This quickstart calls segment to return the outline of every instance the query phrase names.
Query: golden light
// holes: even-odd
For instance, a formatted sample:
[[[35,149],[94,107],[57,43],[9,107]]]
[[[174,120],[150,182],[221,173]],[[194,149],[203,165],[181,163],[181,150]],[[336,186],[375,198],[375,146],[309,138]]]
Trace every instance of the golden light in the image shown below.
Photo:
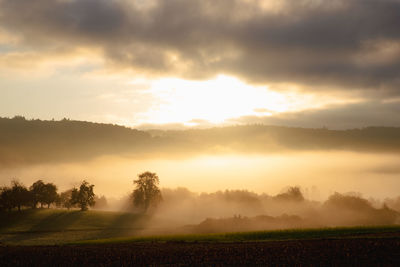
[[[145,115],[145,121],[157,124],[172,123],[183,123],[187,125],[194,125],[196,120],[204,120],[215,124],[222,123],[231,118],[235,118],[243,116],[269,116],[275,113],[291,111],[300,109],[310,103],[310,96],[301,95],[294,93],[281,93],[272,91],[266,86],[255,86],[249,85],[241,81],[236,78],[224,75],[219,75],[214,79],[206,81],[192,81],[174,78],[164,78],[151,82],[149,91],[153,97],[157,99],[156,104]]]

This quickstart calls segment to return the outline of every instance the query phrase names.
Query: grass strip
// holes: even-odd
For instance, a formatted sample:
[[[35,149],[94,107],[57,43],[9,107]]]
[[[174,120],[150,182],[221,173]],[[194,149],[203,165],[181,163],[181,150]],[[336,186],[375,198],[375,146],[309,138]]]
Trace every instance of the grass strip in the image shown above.
[[[71,243],[69,243],[75,245],[96,244],[110,244],[142,242],[237,242],[262,241],[285,240],[314,239],[341,238],[366,235],[370,234],[393,233],[400,233],[400,226],[360,226],[358,227],[341,227],[329,228],[307,229],[274,230],[268,231],[239,232],[231,233],[199,234],[163,235],[156,236],[134,237],[88,240]]]

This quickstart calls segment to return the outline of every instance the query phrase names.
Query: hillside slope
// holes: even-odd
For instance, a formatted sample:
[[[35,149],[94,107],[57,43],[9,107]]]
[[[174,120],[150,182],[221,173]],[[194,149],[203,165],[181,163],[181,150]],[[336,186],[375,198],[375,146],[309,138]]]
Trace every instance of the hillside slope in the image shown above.
[[[127,155],[143,157],[148,156],[163,156],[186,155],[202,153],[273,153],[290,150],[302,151],[313,150],[339,150],[400,153],[400,128],[388,127],[371,127],[362,129],[340,130],[296,128],[258,125],[235,126],[205,129],[194,129],[179,131],[141,131],[116,125],[67,120],[55,121],[25,120],[22,116],[11,119],[0,117],[0,165],[38,163],[60,161],[75,161],[91,159],[99,156],[110,155]]]
[[[142,230],[150,217],[130,213],[93,211],[89,211],[85,212],[49,209],[39,209],[37,210],[25,210],[21,212],[0,213],[0,243],[21,245],[24,244],[56,244],[90,239],[107,238],[130,236]]]

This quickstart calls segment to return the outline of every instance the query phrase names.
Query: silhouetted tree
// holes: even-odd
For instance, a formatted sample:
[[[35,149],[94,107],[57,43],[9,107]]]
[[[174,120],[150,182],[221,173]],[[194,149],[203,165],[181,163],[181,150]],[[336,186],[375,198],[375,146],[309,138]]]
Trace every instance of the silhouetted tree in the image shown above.
[[[296,187],[289,187],[287,191],[287,192],[279,194],[275,197],[277,200],[290,201],[299,202],[304,201],[304,197],[299,187],[295,186]]]
[[[0,210],[6,210],[11,211],[12,207],[13,209],[12,196],[12,191],[10,187],[4,187],[0,188]]]
[[[17,115],[12,118],[12,119],[16,121],[26,121],[26,118],[25,117],[20,115]]]
[[[49,208],[51,203],[54,203],[57,199],[58,195],[57,194],[57,188],[54,184],[50,183],[45,183],[41,180],[39,180],[32,184],[30,188],[31,202],[33,208],[36,208],[38,203],[40,203],[42,208],[45,203]]]
[[[132,196],[134,205],[138,207],[143,208],[146,213],[150,206],[156,206],[162,199],[161,192],[158,187],[159,182],[159,178],[156,173],[145,172],[138,175],[138,179],[132,182],[136,185],[136,189],[133,192]]]
[[[41,202],[45,204],[47,204],[48,208],[50,208],[50,204],[56,202],[57,198],[58,198],[57,189],[56,185],[55,185],[51,183],[48,183],[44,185],[43,192],[43,196]]]
[[[31,194],[31,200],[32,208],[36,208],[38,203],[43,203],[43,198],[45,185],[43,181],[42,180],[38,180],[31,185],[29,189]]]
[[[68,210],[74,206],[72,203],[72,190],[74,189],[70,189],[61,193],[60,194],[57,199],[56,204],[59,207],[63,207],[68,209]]]
[[[94,206],[95,204],[95,195],[93,190],[94,186],[94,185],[89,184],[87,181],[83,181],[79,189],[75,188],[72,189],[71,196],[71,201],[72,205],[78,205],[82,211],[88,210],[89,205],[90,206]]]
[[[31,197],[29,192],[27,188],[19,182],[15,180],[13,180],[11,184],[12,184],[11,191],[11,202],[13,206],[18,208],[18,211],[20,211],[22,206],[26,206],[29,205]]]

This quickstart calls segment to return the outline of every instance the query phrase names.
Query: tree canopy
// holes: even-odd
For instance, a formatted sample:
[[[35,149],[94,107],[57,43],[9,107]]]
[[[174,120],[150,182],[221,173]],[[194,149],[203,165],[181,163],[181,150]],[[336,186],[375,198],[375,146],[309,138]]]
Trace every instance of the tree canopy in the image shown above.
[[[38,203],[42,202],[43,204],[42,199],[43,199],[45,183],[41,180],[39,180],[35,182],[30,186],[31,197],[32,205],[33,208],[36,208]]]
[[[73,189],[70,189],[63,192],[61,192],[58,198],[56,203],[58,207],[61,207],[69,209],[75,206],[72,203],[72,193]]]
[[[0,188],[0,210],[10,210],[15,207],[14,206],[12,198],[12,192],[11,188],[7,187],[4,187]]]
[[[17,207],[20,212],[22,206],[30,205],[29,204],[30,200],[30,194],[27,188],[22,184],[16,180],[13,180],[11,183],[12,185],[8,192],[6,193],[8,194],[11,201],[10,203],[12,207]]]
[[[57,190],[57,186],[51,183],[47,183],[44,187],[44,192],[42,200],[44,204],[46,204],[48,207],[49,208],[51,203],[57,202],[56,201],[58,197]]]
[[[148,171],[138,175],[138,179],[133,181],[136,186],[135,190],[134,190],[132,195],[133,199],[133,204],[137,207],[142,208],[146,213],[151,206],[156,206],[162,199],[161,191],[158,187],[159,182],[159,178],[156,173],[148,172]]]
[[[95,204],[95,198],[94,189],[93,191],[94,186],[93,184],[89,184],[88,182],[84,180],[81,184],[79,188],[80,189],[74,188],[72,189],[71,196],[71,204],[74,205],[78,205],[82,211],[88,210],[89,206],[94,206]]]
[[[51,183],[45,183],[41,180],[39,180],[32,184],[30,188],[31,199],[31,203],[33,208],[36,208],[38,203],[40,203],[42,207],[45,203],[50,208],[50,204],[56,202],[58,197],[56,184],[55,185]]]

